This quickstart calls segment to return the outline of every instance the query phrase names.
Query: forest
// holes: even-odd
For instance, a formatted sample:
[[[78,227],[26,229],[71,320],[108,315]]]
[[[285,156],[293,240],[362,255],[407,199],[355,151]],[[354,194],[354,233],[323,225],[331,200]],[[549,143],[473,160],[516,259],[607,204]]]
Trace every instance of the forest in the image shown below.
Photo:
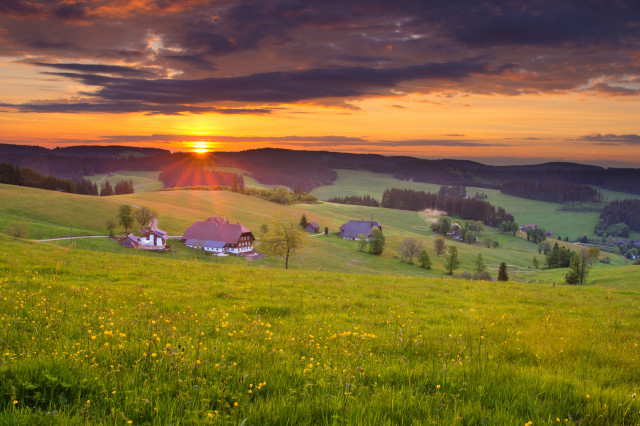
[[[503,184],[500,188],[501,193],[508,195],[535,200],[557,203],[577,202],[598,203],[603,199],[602,193],[590,186],[577,184],[558,182],[539,182],[528,180],[515,180]]]
[[[621,236],[625,237],[629,236],[629,230],[637,232],[640,232],[640,200],[632,199],[625,199],[623,200],[614,200],[605,207],[601,213],[599,222],[596,228],[596,234],[600,235],[607,230],[609,235]]]

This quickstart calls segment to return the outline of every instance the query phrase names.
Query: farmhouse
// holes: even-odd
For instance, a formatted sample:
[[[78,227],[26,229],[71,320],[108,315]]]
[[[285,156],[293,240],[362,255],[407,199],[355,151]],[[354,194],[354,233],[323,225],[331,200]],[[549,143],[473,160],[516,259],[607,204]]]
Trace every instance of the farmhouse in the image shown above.
[[[319,232],[320,227],[319,226],[316,222],[310,222],[305,226],[304,231],[309,232],[315,233]]]
[[[139,237],[132,234],[127,235],[121,242],[121,245],[125,247],[132,248],[152,250],[163,250],[166,248],[166,244],[168,237],[167,233],[156,226],[158,220],[154,219],[147,228],[143,228],[142,231],[143,235]]]
[[[238,255],[244,255],[252,252],[255,239],[251,231],[239,223],[233,224],[226,220],[220,217],[211,217],[204,221],[194,222],[185,232],[182,239],[185,245],[191,248],[199,249],[218,254],[227,253]]]
[[[165,249],[168,236],[166,232],[157,228],[153,223],[150,227],[143,229],[143,235],[139,238],[140,242],[140,248],[153,249]]]
[[[339,227],[340,232],[340,236],[345,239],[358,240],[360,235],[364,235],[367,240],[372,236],[375,229],[382,231],[382,227],[380,223],[372,220],[368,221],[359,220],[352,220],[344,224]]]

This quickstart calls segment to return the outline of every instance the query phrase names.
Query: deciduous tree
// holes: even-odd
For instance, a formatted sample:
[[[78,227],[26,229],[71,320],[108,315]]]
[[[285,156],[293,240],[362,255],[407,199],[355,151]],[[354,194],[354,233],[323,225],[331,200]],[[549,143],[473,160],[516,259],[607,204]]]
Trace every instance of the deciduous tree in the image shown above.
[[[378,229],[373,229],[372,235],[369,239],[369,253],[376,255],[381,255],[384,249],[386,239],[382,232]]]
[[[140,226],[144,226],[148,225],[153,218],[158,216],[155,211],[145,207],[141,207],[135,211],[135,216],[136,220]]]
[[[565,278],[566,283],[571,284],[582,284],[586,281],[589,271],[600,254],[600,250],[594,246],[588,249],[583,248],[578,255],[571,257],[570,270],[566,273]]]
[[[437,257],[441,255],[446,249],[446,243],[444,237],[440,236],[438,236],[434,241],[434,245]]]
[[[449,246],[448,249],[449,254],[445,262],[445,267],[450,275],[452,275],[454,270],[458,268],[460,264],[458,257],[458,252],[457,247],[453,246]]]
[[[427,269],[431,269],[432,263],[426,250],[424,249],[423,249],[420,254],[418,260],[421,267]]]
[[[272,221],[268,225],[268,231],[262,236],[259,247],[260,251],[268,255],[285,257],[285,269],[288,269],[288,264],[289,258],[293,255],[307,243],[306,236],[299,228],[298,225],[291,221],[276,215]]]
[[[134,224],[134,217],[132,212],[132,208],[130,205],[124,204],[119,207],[117,216],[119,224],[125,228],[125,233],[129,234],[128,233],[128,228]]]
[[[402,259],[407,261],[407,263],[412,264],[414,255],[418,255],[419,252],[423,249],[424,245],[422,241],[412,238],[405,238],[401,243],[399,248]]]
[[[474,261],[474,266],[475,272],[479,274],[485,270],[486,270],[486,265],[484,262],[483,257],[481,253],[480,254],[479,252]]]

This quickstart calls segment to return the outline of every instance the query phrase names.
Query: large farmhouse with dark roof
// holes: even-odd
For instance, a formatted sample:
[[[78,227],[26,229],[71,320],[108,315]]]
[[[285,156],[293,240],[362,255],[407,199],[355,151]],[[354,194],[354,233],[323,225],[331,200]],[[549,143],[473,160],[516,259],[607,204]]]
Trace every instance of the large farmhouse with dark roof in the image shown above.
[[[367,221],[359,220],[352,220],[339,227],[340,232],[340,236],[345,239],[358,240],[360,235],[364,235],[367,240],[372,236],[375,229],[382,231],[382,227],[380,223],[376,221],[371,220]]]
[[[185,232],[182,239],[185,245],[192,248],[199,249],[218,254],[227,253],[238,255],[242,255],[247,254],[253,251],[253,243],[255,239],[251,231],[239,223],[233,224],[226,220],[220,217],[211,217],[206,220],[197,222],[190,226]]]

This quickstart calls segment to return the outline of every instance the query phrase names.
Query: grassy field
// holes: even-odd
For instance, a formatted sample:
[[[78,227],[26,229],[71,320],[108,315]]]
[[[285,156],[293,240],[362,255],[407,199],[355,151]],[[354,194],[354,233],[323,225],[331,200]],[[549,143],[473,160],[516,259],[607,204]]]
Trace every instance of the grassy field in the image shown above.
[[[105,174],[100,174],[84,177],[95,183],[97,183],[99,187],[107,181],[114,187],[117,182],[121,180],[132,180],[134,185],[134,189],[136,193],[143,192],[157,191],[163,188],[163,183],[158,178],[159,172],[155,171],[118,171],[113,174],[113,176],[108,176]]]
[[[445,256],[436,256],[433,244],[434,237],[427,227],[437,217],[406,211],[334,204],[330,203],[284,206],[256,198],[230,192],[214,191],[176,191],[145,193],[108,197],[92,197],[4,185],[0,185],[0,232],[7,232],[14,222],[25,222],[29,229],[28,239],[39,239],[69,236],[73,225],[74,235],[106,235],[106,219],[115,217],[119,205],[126,203],[152,208],[159,213],[159,226],[171,235],[179,236],[194,222],[212,216],[221,216],[243,224],[255,232],[277,212],[297,222],[304,213],[310,221],[315,221],[323,228],[328,227],[331,235],[309,236],[307,246],[294,257],[291,263],[291,268],[307,270],[402,275],[422,277],[442,277],[445,271]],[[481,252],[491,274],[495,277],[500,261],[509,264],[512,279],[526,281],[559,282],[566,270],[556,271],[560,276],[549,277],[547,272],[533,269],[532,260],[535,255],[542,266],[544,259],[537,252],[537,246],[521,238],[497,233],[489,228],[479,237],[481,241],[488,238],[500,242],[497,249],[448,241],[459,249],[461,266],[457,273],[472,270],[475,257]],[[381,257],[357,251],[357,243],[339,238],[335,233],[340,225],[351,219],[367,219],[373,217],[381,222],[387,239],[386,248]],[[249,264],[234,257],[219,258],[186,248],[177,240],[171,240],[175,253],[161,254],[138,251],[131,255],[146,257],[164,257],[224,264]],[[414,265],[407,265],[399,260],[398,248],[403,238],[415,238],[422,241],[434,264],[430,271]],[[66,247],[72,244],[79,248],[123,254],[132,252],[107,239],[75,239],[71,241],[52,242],[47,244]],[[255,267],[282,267],[281,259],[264,259],[250,264]],[[610,255],[613,266],[619,266],[628,262],[621,257]],[[580,250],[577,245],[561,243],[574,250]],[[595,269],[605,266],[598,264]]]
[[[607,287],[478,282],[242,267],[158,256],[142,256],[129,252],[105,253],[16,240],[0,236],[0,327],[2,331],[0,358],[1,419],[3,424],[182,424],[521,424],[639,424],[640,356],[640,301],[638,290],[615,279]]]
[[[501,194],[500,191],[481,188],[467,187],[467,193],[472,195],[478,192],[483,192],[488,195],[487,201],[497,206],[503,207],[508,212],[514,215],[517,222],[521,224],[535,224],[557,235],[568,236],[571,241],[586,235],[592,236],[599,215],[595,213],[575,213],[558,211],[560,204],[535,201]],[[380,200],[385,189],[394,188],[403,188],[437,193],[441,185],[401,181],[388,174],[380,174],[369,172],[349,170],[337,170],[338,178],[333,185],[317,188],[312,191],[318,198],[324,200],[337,196],[357,195],[361,196],[368,194]],[[621,193],[606,192],[609,197],[620,197]]]

